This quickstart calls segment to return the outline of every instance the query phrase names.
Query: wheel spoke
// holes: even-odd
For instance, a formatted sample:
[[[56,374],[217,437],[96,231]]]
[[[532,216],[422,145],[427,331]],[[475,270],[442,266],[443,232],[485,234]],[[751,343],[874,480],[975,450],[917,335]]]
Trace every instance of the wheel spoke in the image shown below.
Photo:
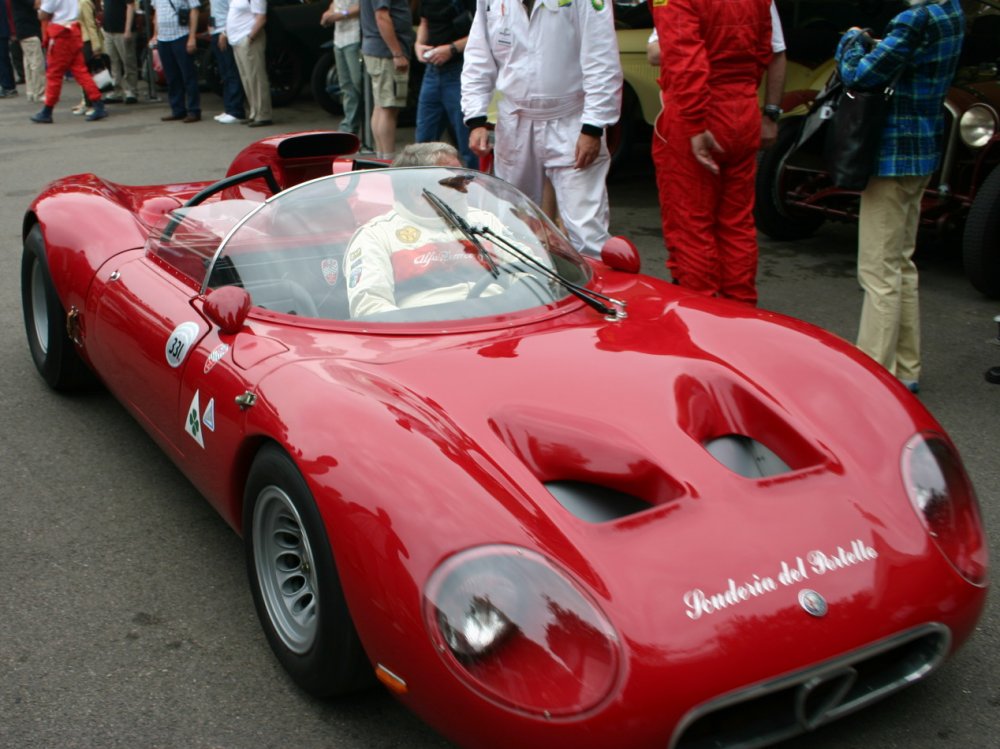
[[[305,652],[315,639],[318,626],[316,585],[312,553],[301,521],[288,495],[276,487],[270,486],[262,492],[255,511],[254,534],[258,577],[264,602],[275,630],[284,643],[295,652]]]

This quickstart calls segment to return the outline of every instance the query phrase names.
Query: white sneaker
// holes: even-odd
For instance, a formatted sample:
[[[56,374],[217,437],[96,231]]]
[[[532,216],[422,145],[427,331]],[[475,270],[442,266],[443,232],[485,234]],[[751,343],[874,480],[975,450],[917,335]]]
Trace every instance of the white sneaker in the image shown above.
[[[222,124],[236,124],[240,122],[239,119],[227,113],[223,113],[213,118],[217,121]]]

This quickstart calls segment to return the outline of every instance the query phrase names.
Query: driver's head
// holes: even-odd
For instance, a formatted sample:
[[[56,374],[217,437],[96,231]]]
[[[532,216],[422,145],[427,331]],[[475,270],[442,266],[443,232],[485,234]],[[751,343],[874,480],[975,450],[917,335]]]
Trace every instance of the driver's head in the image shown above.
[[[390,166],[397,167],[462,167],[457,150],[449,144],[441,142],[426,142],[407,145],[396,157]],[[435,216],[436,214],[430,204],[423,198],[422,190],[426,182],[413,172],[403,170],[393,173],[391,177],[396,201],[410,211],[419,216]]]
[[[447,143],[441,142],[411,143],[401,150],[392,163],[392,167],[433,166],[456,167],[463,166],[456,148]]]

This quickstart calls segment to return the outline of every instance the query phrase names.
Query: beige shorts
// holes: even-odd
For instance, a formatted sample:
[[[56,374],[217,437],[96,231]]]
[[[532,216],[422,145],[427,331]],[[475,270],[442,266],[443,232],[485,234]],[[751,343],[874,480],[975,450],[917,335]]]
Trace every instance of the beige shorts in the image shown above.
[[[375,105],[384,108],[402,108],[406,106],[408,90],[409,70],[397,72],[392,58],[386,58],[364,55],[364,63],[372,81],[373,96]]]

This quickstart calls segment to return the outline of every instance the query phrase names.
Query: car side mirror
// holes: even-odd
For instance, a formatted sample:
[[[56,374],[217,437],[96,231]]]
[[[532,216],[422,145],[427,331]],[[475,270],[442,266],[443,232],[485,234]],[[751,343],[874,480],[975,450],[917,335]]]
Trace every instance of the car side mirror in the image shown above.
[[[641,266],[641,258],[635,245],[629,240],[620,236],[612,236],[605,243],[601,251],[601,259],[603,263],[615,270],[630,273],[639,273]]]
[[[224,286],[210,291],[207,295],[204,310],[210,321],[219,327],[221,332],[225,334],[235,334],[241,330],[252,304],[251,298],[248,292],[240,286]]]

